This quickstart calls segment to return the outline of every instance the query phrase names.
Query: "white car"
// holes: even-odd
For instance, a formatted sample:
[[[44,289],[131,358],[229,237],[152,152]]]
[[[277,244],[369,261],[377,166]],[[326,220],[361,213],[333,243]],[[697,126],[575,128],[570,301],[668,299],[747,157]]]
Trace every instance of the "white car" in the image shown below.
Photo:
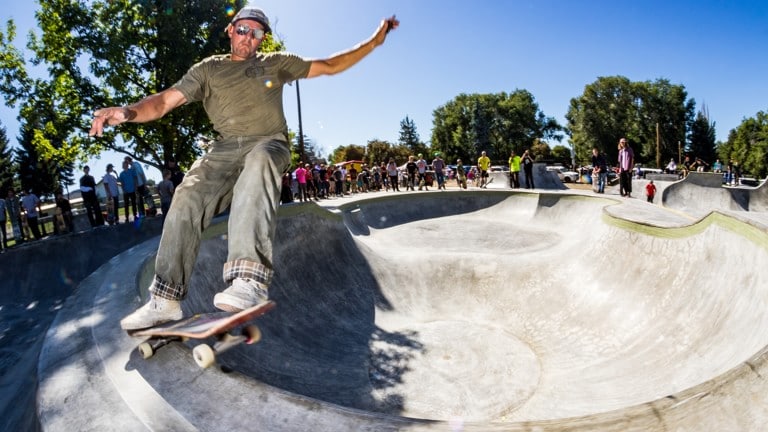
[[[547,170],[550,171],[555,172],[561,180],[565,183],[577,182],[579,179],[579,175],[577,172],[569,170],[562,166],[546,166]]]

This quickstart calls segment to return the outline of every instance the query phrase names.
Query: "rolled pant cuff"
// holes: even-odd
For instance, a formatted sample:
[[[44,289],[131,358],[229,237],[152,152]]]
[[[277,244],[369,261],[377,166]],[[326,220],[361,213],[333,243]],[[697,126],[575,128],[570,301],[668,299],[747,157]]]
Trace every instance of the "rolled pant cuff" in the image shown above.
[[[155,275],[152,284],[149,289],[150,294],[155,297],[161,298],[174,301],[181,301],[186,295],[187,290],[185,286],[180,284],[173,284],[162,280],[159,276]]]
[[[245,278],[254,280],[262,284],[267,288],[270,284],[274,272],[270,269],[262,264],[258,262],[242,259],[226,262],[223,267],[223,277],[225,282],[229,283],[236,278]]]

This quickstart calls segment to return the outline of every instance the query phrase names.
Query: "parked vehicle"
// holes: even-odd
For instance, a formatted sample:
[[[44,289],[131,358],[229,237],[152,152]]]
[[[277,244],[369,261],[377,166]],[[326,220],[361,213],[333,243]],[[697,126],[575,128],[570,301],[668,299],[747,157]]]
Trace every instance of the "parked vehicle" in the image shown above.
[[[569,170],[562,166],[547,166],[546,169],[551,172],[555,172],[561,180],[565,183],[577,182],[579,178],[579,174],[575,171]]]

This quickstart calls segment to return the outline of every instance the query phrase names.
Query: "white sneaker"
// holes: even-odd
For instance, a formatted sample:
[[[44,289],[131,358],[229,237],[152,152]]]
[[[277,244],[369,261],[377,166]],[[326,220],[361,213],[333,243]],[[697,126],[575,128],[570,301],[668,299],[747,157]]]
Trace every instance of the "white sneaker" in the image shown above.
[[[136,330],[150,327],[167,322],[182,319],[182,310],[179,301],[174,301],[152,296],[146,304],[131,314],[127,316],[120,322],[121,326],[124,330]]]
[[[238,312],[268,301],[268,291],[266,286],[254,280],[245,278],[235,278],[232,282],[230,287],[214,296],[214,304],[218,309],[230,312]]]

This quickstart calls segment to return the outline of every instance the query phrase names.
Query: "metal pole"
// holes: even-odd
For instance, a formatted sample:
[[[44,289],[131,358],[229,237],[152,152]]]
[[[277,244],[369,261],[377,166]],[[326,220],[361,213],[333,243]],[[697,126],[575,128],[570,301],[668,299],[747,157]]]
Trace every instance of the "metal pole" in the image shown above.
[[[298,139],[299,148],[298,150],[299,156],[299,160],[305,163],[309,163],[305,159],[305,155],[303,133],[301,109],[300,91],[299,84],[299,80],[296,80],[297,101],[298,113],[299,134]]]

